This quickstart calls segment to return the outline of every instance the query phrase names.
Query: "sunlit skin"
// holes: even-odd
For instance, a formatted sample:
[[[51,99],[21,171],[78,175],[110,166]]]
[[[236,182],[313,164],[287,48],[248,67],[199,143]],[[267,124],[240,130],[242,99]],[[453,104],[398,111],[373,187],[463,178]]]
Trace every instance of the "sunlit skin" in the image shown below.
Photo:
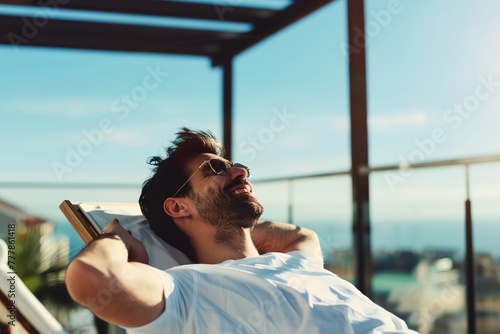
[[[252,185],[248,180],[248,174],[244,168],[236,167],[230,167],[228,175],[222,176],[213,174],[209,172],[210,169],[206,165],[201,171],[194,175],[190,182],[194,192],[200,195],[209,195],[208,191],[215,189],[219,191],[229,191],[234,193],[235,190],[241,190],[248,195],[254,197],[254,189]],[[224,161],[229,164],[229,161],[216,155],[207,153],[198,156],[190,161],[189,164],[190,175],[196,172],[201,164],[205,161],[214,158]],[[243,183],[226,189],[236,179],[240,179]]]
[[[239,259],[245,257],[260,255],[259,254],[251,239],[251,229],[241,229],[241,233],[240,240],[235,240],[231,245],[223,244],[222,245],[215,242],[216,228],[209,224],[204,223],[198,212],[196,205],[189,197],[171,197],[166,200],[164,204],[164,208],[167,213],[174,218],[175,223],[190,237],[199,262],[211,264],[218,263],[228,259]],[[253,186],[247,179],[248,174],[244,168],[234,167],[229,168],[228,174],[223,176],[210,173],[207,165],[206,167],[198,172],[191,178],[190,182],[193,194],[203,197],[212,196],[217,192],[229,192],[236,196],[249,196],[255,199]],[[217,158],[229,162],[215,155],[206,153],[198,156],[190,161],[188,165],[189,175],[195,173],[200,165],[206,160],[213,158]],[[213,249],[219,250],[213,253]]]

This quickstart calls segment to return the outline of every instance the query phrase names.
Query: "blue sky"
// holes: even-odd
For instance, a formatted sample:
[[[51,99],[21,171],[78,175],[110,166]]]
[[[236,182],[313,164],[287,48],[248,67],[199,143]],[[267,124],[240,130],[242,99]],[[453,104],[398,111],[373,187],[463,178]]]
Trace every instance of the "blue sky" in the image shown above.
[[[16,50],[4,44],[0,48],[0,110],[2,117],[0,124],[0,181],[67,182],[122,182],[138,186],[127,190],[99,189],[95,190],[0,188],[0,197],[30,212],[55,220],[63,219],[57,207],[63,199],[82,201],[136,201],[142,181],[150,174],[145,158],[160,153],[180,126],[211,130],[221,136],[221,72],[205,58],[23,47]],[[370,162],[372,166],[400,164],[401,159],[430,161],[500,153],[498,125],[500,121],[500,46],[496,40],[500,25],[500,3],[496,1],[427,1],[366,1],[367,40],[368,100],[370,143]],[[348,81],[346,1],[336,1],[235,58],[235,118],[234,159],[250,165],[255,179],[331,171],[347,171],[350,167]],[[372,214],[375,225],[387,220],[437,219],[452,223],[463,218],[461,207],[465,194],[462,168],[454,167],[435,171],[418,171],[392,189],[385,173],[372,174]],[[351,210],[349,177],[294,184],[293,197],[302,220],[322,221],[333,220],[348,228]],[[500,183],[499,164],[472,167],[472,194],[477,200],[477,216],[489,221],[499,219]],[[286,185],[261,185],[258,190],[270,218],[286,219]],[[140,102],[124,111],[123,95],[132,95],[152,71],[162,73],[161,78]],[[71,150],[87,149],[88,154],[62,174],[55,171],[54,165],[66,163]],[[466,104],[472,111],[459,114],[453,108]],[[95,144],[84,148],[89,133],[93,133]],[[102,138],[94,133],[99,127],[107,129]]]

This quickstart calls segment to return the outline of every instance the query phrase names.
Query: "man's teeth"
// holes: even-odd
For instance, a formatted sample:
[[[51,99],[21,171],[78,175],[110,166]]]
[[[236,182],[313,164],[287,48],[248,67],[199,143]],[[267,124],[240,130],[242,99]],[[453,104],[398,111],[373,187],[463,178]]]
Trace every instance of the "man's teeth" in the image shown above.
[[[243,189],[237,189],[234,191],[232,192],[235,194],[246,193],[249,191],[245,188],[241,188]]]

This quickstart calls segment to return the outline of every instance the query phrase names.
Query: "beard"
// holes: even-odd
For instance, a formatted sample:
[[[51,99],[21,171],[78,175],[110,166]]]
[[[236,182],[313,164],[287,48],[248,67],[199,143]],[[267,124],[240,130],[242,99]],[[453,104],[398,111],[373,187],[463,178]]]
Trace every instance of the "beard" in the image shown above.
[[[216,227],[216,241],[220,243],[228,242],[233,240],[242,233],[242,228],[251,228],[256,224],[263,212],[263,208],[256,198],[251,195],[245,194],[234,194],[224,191],[214,191],[213,195],[209,195],[204,198],[193,193],[190,197],[195,203],[201,219],[212,226]]]

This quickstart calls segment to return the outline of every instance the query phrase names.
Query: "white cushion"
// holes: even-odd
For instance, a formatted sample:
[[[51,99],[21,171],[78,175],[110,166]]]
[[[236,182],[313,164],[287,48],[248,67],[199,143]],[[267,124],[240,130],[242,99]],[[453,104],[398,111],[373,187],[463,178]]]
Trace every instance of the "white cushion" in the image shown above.
[[[192,263],[186,255],[167,243],[153,232],[149,224],[141,212],[139,205],[134,203],[80,203],[79,205],[90,219],[98,224],[99,230],[101,229],[114,218],[118,219],[122,227],[131,232],[133,236],[142,242],[148,252],[150,265],[162,270],[170,268],[174,266]]]

